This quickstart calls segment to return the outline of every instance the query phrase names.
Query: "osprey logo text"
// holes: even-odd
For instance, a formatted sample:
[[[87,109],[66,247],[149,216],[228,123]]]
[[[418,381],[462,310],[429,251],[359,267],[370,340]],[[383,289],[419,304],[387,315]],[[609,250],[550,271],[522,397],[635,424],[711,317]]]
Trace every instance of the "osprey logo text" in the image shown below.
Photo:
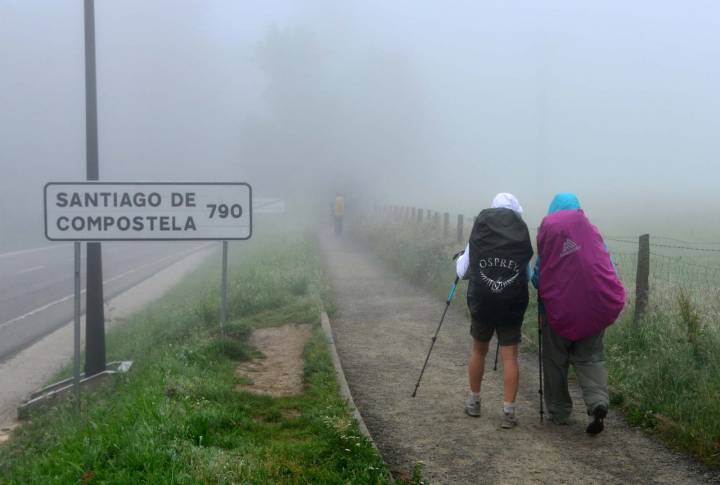
[[[519,277],[520,273],[516,273],[513,277],[507,280],[494,280],[489,277],[480,270],[480,275],[482,280],[488,285],[493,293],[502,293],[504,289],[511,285],[515,280]]]
[[[566,239],[563,245],[563,248],[560,257],[565,257],[580,250],[582,247],[570,239]]]
[[[517,280],[521,273],[520,267],[517,262],[511,259],[496,257],[488,257],[480,260],[478,266],[478,273],[482,281],[490,288],[491,292],[498,294],[503,292],[506,288],[510,286]],[[505,279],[499,276],[494,275],[499,272],[506,274]],[[487,276],[486,271],[492,273],[493,277]]]

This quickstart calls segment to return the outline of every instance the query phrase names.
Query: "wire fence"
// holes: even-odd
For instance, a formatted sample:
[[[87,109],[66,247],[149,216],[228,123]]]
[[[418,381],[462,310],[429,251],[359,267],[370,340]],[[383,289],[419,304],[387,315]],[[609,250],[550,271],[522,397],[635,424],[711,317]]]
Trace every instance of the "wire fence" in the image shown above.
[[[650,308],[668,311],[675,309],[680,291],[689,294],[701,314],[709,319],[720,322],[720,241],[692,241],[666,236],[651,235],[649,239],[649,276],[646,282]],[[408,206],[383,205],[374,207],[376,214],[386,219],[405,224],[421,224],[433,226],[442,236],[459,244],[466,244],[474,222],[475,217]],[[640,235],[603,235],[618,270],[618,274],[628,291],[629,308],[633,308],[638,290],[643,288],[643,281],[637,281],[640,246]]]
[[[680,292],[685,292],[690,295],[700,313],[708,320],[720,321],[720,250],[708,247],[719,243],[705,242],[701,243],[684,241],[675,238],[651,236],[650,241],[649,301],[653,307],[666,311],[674,309]],[[626,238],[605,237],[622,279],[627,288],[636,288],[638,254],[638,239]],[[674,240],[675,244],[667,243]]]

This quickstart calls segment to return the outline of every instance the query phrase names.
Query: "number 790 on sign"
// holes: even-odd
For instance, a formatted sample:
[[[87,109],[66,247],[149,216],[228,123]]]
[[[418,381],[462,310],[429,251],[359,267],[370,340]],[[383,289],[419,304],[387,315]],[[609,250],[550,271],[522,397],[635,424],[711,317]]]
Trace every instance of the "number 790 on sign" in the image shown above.
[[[212,219],[217,215],[219,218],[226,219],[230,217],[237,219],[242,217],[243,211],[241,204],[234,204],[230,205],[224,204],[207,204],[206,206],[210,211],[209,218]]]

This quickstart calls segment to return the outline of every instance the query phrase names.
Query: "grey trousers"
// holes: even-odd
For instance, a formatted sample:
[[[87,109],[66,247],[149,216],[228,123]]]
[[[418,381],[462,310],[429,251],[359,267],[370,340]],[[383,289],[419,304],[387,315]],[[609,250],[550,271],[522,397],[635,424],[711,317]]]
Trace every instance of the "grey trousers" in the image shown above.
[[[566,423],[572,411],[572,402],[568,389],[568,376],[569,364],[573,364],[588,414],[592,414],[596,407],[602,405],[608,408],[609,400],[607,377],[607,371],[605,365],[603,343],[604,331],[597,334],[575,342],[569,340],[556,334],[547,323],[543,327],[542,338],[543,342],[544,390],[544,398],[548,411],[555,422]]]

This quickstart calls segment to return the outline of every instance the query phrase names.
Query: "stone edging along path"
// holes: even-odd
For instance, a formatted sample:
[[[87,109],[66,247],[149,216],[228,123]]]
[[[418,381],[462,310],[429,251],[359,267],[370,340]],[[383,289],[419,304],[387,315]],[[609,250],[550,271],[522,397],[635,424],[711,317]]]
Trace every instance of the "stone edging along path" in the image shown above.
[[[337,382],[340,388],[340,392],[342,397],[346,402],[358,425],[359,430],[371,443],[377,450],[377,447],[360,413],[355,404],[344,373],[341,362],[338,355],[331,327],[329,318],[326,312],[322,311],[320,316],[321,322],[321,327],[326,337],[331,356],[335,370]]]
[[[416,399],[410,396],[442,310],[442,299],[404,280],[387,268],[375,255],[347,240],[329,235],[319,238],[339,313],[332,320],[332,335],[352,397],[386,463],[397,474],[410,474],[417,463],[422,464],[424,477],[434,483],[720,483],[719,475],[669,450],[637,430],[627,427],[620,415],[610,412],[606,431],[594,439],[584,433],[587,418],[577,388],[571,390],[575,403],[575,422],[561,428],[547,422],[541,424],[538,416],[537,355],[521,355],[521,387],[517,402],[520,426],[510,431],[500,429],[502,394],[502,371],[494,372],[489,358],[483,386],[482,418],[469,418],[462,411],[467,392],[466,363],[470,343],[469,326],[460,301],[456,301],[449,311]]]

